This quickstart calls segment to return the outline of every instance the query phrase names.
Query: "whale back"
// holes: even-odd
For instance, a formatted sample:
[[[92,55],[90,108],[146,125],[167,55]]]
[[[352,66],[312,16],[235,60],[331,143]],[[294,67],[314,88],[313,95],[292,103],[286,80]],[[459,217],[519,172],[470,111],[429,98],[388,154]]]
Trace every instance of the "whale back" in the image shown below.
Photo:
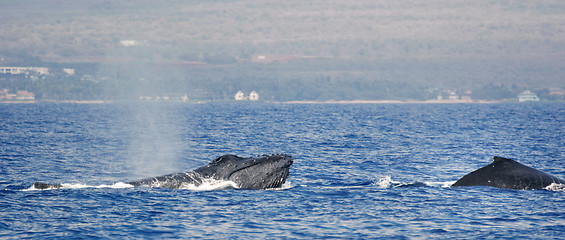
[[[565,184],[565,181],[533,168],[521,164],[514,160],[495,156],[494,161],[490,164],[474,171],[466,175],[453,184],[452,187],[467,186],[488,186],[500,188],[515,189],[522,189],[526,190],[533,189],[543,189],[555,182],[556,183]]]

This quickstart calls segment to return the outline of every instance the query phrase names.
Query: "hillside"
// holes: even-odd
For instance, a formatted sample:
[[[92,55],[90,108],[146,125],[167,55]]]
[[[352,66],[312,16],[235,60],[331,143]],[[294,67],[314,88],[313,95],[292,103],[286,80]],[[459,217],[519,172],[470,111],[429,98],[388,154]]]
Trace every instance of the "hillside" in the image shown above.
[[[276,91],[275,82],[291,83],[296,80],[313,81],[324,76],[337,81],[359,80],[359,87],[376,82],[401,82],[397,85],[424,86],[428,88],[452,88],[475,89],[492,83],[509,86],[515,84],[523,88],[538,88],[565,87],[565,30],[565,1],[454,1],[450,0],[416,1],[320,1],[251,1],[147,1],[25,0],[0,2],[0,64],[29,64],[34,62],[79,63],[100,63],[99,69],[93,74],[100,78],[110,78],[139,81],[138,66],[148,74],[144,78],[167,79],[175,85],[190,88],[210,79],[227,84],[232,88],[244,88],[233,81],[240,79],[271,79],[273,85],[265,84],[265,91]],[[186,63],[205,63],[206,67],[197,69],[186,67]],[[314,88],[321,88],[320,84],[304,84]],[[229,89],[211,89],[220,93]],[[170,65],[177,66],[165,70]]]

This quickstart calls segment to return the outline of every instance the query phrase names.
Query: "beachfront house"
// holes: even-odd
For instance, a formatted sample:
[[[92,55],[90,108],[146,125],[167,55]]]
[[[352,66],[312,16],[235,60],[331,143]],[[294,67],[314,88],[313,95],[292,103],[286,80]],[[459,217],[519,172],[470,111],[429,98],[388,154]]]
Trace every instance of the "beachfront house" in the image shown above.
[[[253,91],[252,91],[249,96],[249,100],[255,101],[259,100],[259,96],[257,92]]]
[[[242,91],[238,91],[235,95],[235,100],[250,100],[255,101],[259,100],[259,94],[257,92],[253,91],[248,95],[250,96],[246,96]]]

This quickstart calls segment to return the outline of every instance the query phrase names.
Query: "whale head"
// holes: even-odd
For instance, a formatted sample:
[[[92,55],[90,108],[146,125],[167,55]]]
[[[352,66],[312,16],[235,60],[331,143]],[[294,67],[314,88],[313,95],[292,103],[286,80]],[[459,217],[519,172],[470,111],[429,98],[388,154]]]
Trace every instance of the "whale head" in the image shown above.
[[[135,186],[143,186],[173,188],[183,188],[187,184],[200,185],[207,179],[231,181],[235,183],[239,189],[259,189],[280,188],[285,182],[289,175],[289,169],[293,162],[293,158],[290,155],[281,154],[277,155],[266,155],[259,157],[243,158],[233,155],[224,155],[214,160],[207,165],[188,172],[175,173],[156,177],[152,177],[126,183]],[[62,184],[48,184],[37,182],[32,186],[37,189],[44,189],[63,188]]]
[[[209,165],[193,170],[205,178],[212,178],[222,180],[232,181],[237,184],[240,189],[264,189],[281,187],[285,182],[289,175],[289,169],[293,162],[292,156],[284,154],[266,155],[259,157],[244,158],[233,155],[225,155],[213,160]]]

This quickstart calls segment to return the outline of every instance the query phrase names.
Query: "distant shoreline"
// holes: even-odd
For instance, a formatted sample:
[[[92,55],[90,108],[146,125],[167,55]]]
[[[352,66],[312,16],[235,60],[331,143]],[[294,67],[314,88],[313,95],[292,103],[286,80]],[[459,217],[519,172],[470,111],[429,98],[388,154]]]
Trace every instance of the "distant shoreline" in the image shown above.
[[[281,102],[279,103],[294,104],[440,104],[463,103],[480,103],[484,104],[491,103],[501,103],[514,102],[509,100],[485,101],[482,100],[478,101],[454,100],[435,100],[417,101],[411,100],[407,101],[395,100],[341,100],[339,101],[291,101]]]
[[[0,101],[0,104],[27,104],[46,103],[65,103],[84,104],[101,104],[114,103],[114,101],[94,100],[86,100],[82,101],[76,100],[70,100],[58,101],[50,100],[40,101],[35,100],[31,101]]]
[[[512,99],[506,99],[502,100],[496,100],[492,101],[482,100],[475,100],[471,101],[463,100],[427,100],[423,101],[409,100],[404,101],[400,100],[343,100],[335,101],[337,100],[323,101],[313,101],[307,100],[301,101],[297,100],[293,101],[237,101],[233,100],[219,101],[190,101],[185,103],[190,104],[201,104],[217,102],[259,102],[281,104],[485,104],[508,103],[517,103],[519,102]],[[136,102],[143,103],[147,101],[126,101],[104,100],[65,100],[61,101],[51,100],[35,100],[33,101],[0,101],[0,104],[25,104],[48,103],[60,103],[83,104],[108,104],[124,102]],[[160,101],[154,103],[167,103],[167,101]],[[177,101],[168,101],[171,103],[180,103]]]

